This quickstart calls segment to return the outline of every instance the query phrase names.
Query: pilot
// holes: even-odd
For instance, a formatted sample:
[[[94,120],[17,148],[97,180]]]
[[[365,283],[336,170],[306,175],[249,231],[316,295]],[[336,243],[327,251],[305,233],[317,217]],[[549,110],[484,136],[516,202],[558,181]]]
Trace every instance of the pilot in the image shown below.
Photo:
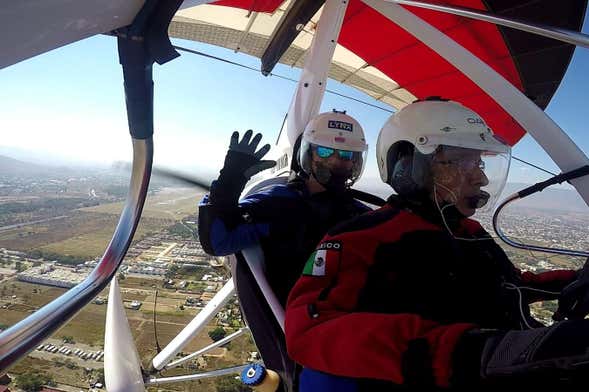
[[[257,134],[252,138],[252,130],[247,131],[240,142],[237,131],[232,136],[224,166],[217,180],[213,182],[209,195],[202,200],[199,209],[199,238],[204,250],[211,255],[229,255],[259,243],[265,255],[266,278],[281,304],[285,306],[288,293],[300,275],[306,259],[331,226],[370,210],[367,206],[354,199],[350,189],[362,173],[368,148],[362,127],[356,120],[343,112],[334,111],[319,114],[310,120],[302,135],[298,156],[298,165],[301,169],[295,171],[287,183],[267,187],[237,202],[249,178],[263,170],[274,166],[275,161],[261,160],[271,146],[266,145],[256,151],[262,134]],[[257,301],[242,301],[241,305],[250,326],[256,317],[259,323],[273,323],[274,328],[267,328],[276,335],[270,336],[268,331],[262,336],[256,336],[258,331],[252,329],[256,343],[267,366],[279,372],[290,371],[291,364],[281,363],[287,355],[281,328],[275,326],[275,320],[268,318],[263,297],[256,289],[239,287],[240,275],[250,273],[247,267],[238,264],[236,273],[240,296],[247,290],[254,290],[248,296],[257,297]]]
[[[510,147],[493,134],[478,114],[455,102],[434,98],[410,104],[391,117],[381,130],[377,144],[377,157],[381,178],[397,192],[384,207],[332,228],[308,260],[303,273],[290,294],[286,312],[286,335],[288,351],[292,358],[305,367],[301,376],[300,391],[386,391],[400,388],[431,390],[448,388],[478,390],[505,385],[535,386],[557,385],[564,379],[573,384],[583,377],[585,387],[589,377],[589,320],[581,320],[589,311],[587,274],[564,270],[535,274],[518,270],[493,239],[472,216],[475,212],[490,208],[505,184],[510,160]],[[529,302],[556,298],[560,297],[559,314],[580,319],[545,327],[530,315]]]

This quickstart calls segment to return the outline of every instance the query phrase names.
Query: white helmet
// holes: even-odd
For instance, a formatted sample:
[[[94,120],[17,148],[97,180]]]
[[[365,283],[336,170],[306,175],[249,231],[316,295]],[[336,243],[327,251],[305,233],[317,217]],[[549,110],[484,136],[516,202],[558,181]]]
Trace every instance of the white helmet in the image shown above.
[[[358,121],[343,112],[334,111],[319,114],[310,120],[303,133],[298,157],[300,166],[307,175],[313,176],[323,185],[328,187],[332,185],[338,186],[342,185],[349,187],[359,178],[362,173],[366,159],[366,153],[368,149],[363,130]],[[337,152],[341,160],[352,161],[351,167],[342,171],[341,167],[335,168],[327,166],[327,158]],[[325,159],[325,164],[317,163],[318,158]],[[316,164],[312,165],[315,159]],[[322,149],[317,150],[318,146]]]
[[[422,101],[415,102],[405,107],[389,118],[379,133],[376,150],[377,160],[381,179],[390,185],[400,194],[408,194],[426,186],[430,163],[434,153],[444,146],[467,150],[474,150],[480,152],[480,158],[477,164],[489,181],[482,189],[490,197],[497,198],[504,187],[509,166],[511,150],[510,146],[497,137],[478,114],[456,102],[443,100],[436,96]],[[488,207],[492,207],[493,202],[487,202]]]

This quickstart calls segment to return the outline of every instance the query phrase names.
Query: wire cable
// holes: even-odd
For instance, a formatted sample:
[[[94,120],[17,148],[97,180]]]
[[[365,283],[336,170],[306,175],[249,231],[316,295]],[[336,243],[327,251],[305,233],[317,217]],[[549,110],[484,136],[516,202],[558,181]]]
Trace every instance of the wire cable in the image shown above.
[[[558,174],[553,173],[534,164],[530,163],[526,161],[516,157],[512,155],[512,157],[513,159],[528,165],[537,169],[553,176],[555,176]]]
[[[156,311],[157,301],[158,291],[156,288],[155,295],[154,304],[153,317],[154,331],[156,348],[158,355],[161,351],[161,348],[158,339],[157,328]]]
[[[260,73],[259,69],[220,57],[211,55],[200,51],[178,46],[172,46],[178,50],[183,51],[219,61]],[[354,101],[358,103],[384,111],[390,113],[394,113],[394,111],[347,95],[328,89],[324,90],[331,94]],[[513,159],[520,162],[528,165],[541,171],[556,177],[556,174],[545,169],[537,165],[531,163],[519,158],[512,156]],[[281,75],[270,72],[269,76],[272,76],[295,83],[299,82],[294,79]]]
[[[199,51],[178,46],[173,46],[175,49],[197,55],[212,59],[236,66],[250,70],[255,72],[260,73],[260,70],[256,68],[223,58],[204,53]],[[394,111],[350,96],[328,89],[324,90],[331,94],[345,98],[367,106],[368,106],[390,113],[394,113]],[[289,81],[294,83],[298,83],[298,81],[294,79],[281,75],[273,73],[270,73],[269,76],[274,76],[281,79]]]

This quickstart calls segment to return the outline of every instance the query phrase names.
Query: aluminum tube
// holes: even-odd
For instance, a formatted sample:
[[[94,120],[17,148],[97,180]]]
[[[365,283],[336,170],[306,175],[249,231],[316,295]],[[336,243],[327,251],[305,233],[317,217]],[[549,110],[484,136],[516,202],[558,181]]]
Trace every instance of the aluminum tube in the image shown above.
[[[73,317],[101,291],[110,281],[123,259],[131,242],[138,223],[147,193],[151,171],[153,152],[153,143],[151,138],[142,140],[133,139],[133,167],[129,190],[125,206],[122,212],[113,237],[99,263],[84,281],[18,323],[0,333],[0,373],[31,351]]]
[[[196,336],[231,298],[235,292],[233,279],[229,279],[222,288],[213,298],[175,338],[158,354],[152,359],[152,365],[155,370],[161,370],[167,364]]]
[[[572,30],[559,28],[550,26],[497,15],[487,12],[461,7],[427,3],[422,1],[410,0],[384,0],[387,2],[427,9],[483,21],[531,33],[582,47],[589,48],[589,35]]]
[[[244,327],[233,333],[193,353],[172,362],[165,366],[165,368],[171,368],[179,365],[191,359],[199,356],[213,349],[223,345],[250,331],[248,327]]]
[[[285,311],[282,305],[277,298],[266,277],[264,270],[264,262],[265,260],[263,252],[260,246],[256,245],[242,250],[242,254],[247,263],[249,268],[273,313],[283,332],[285,329]]]
[[[163,384],[168,383],[181,382],[201,379],[215,377],[223,375],[232,374],[239,374],[247,367],[251,365],[247,364],[234,367],[207,372],[196,374],[162,378],[152,378],[145,382],[145,386]]]

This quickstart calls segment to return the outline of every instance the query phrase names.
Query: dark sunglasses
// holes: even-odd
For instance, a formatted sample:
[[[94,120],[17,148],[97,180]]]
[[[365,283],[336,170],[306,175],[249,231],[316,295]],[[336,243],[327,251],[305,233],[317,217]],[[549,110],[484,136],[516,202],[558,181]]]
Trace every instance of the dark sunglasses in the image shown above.
[[[337,151],[339,158],[343,160],[348,160],[348,161],[353,159],[354,153],[353,151],[341,150],[339,150],[332,148],[321,146],[316,146],[316,151],[318,156],[322,158],[328,158],[331,156]]]

